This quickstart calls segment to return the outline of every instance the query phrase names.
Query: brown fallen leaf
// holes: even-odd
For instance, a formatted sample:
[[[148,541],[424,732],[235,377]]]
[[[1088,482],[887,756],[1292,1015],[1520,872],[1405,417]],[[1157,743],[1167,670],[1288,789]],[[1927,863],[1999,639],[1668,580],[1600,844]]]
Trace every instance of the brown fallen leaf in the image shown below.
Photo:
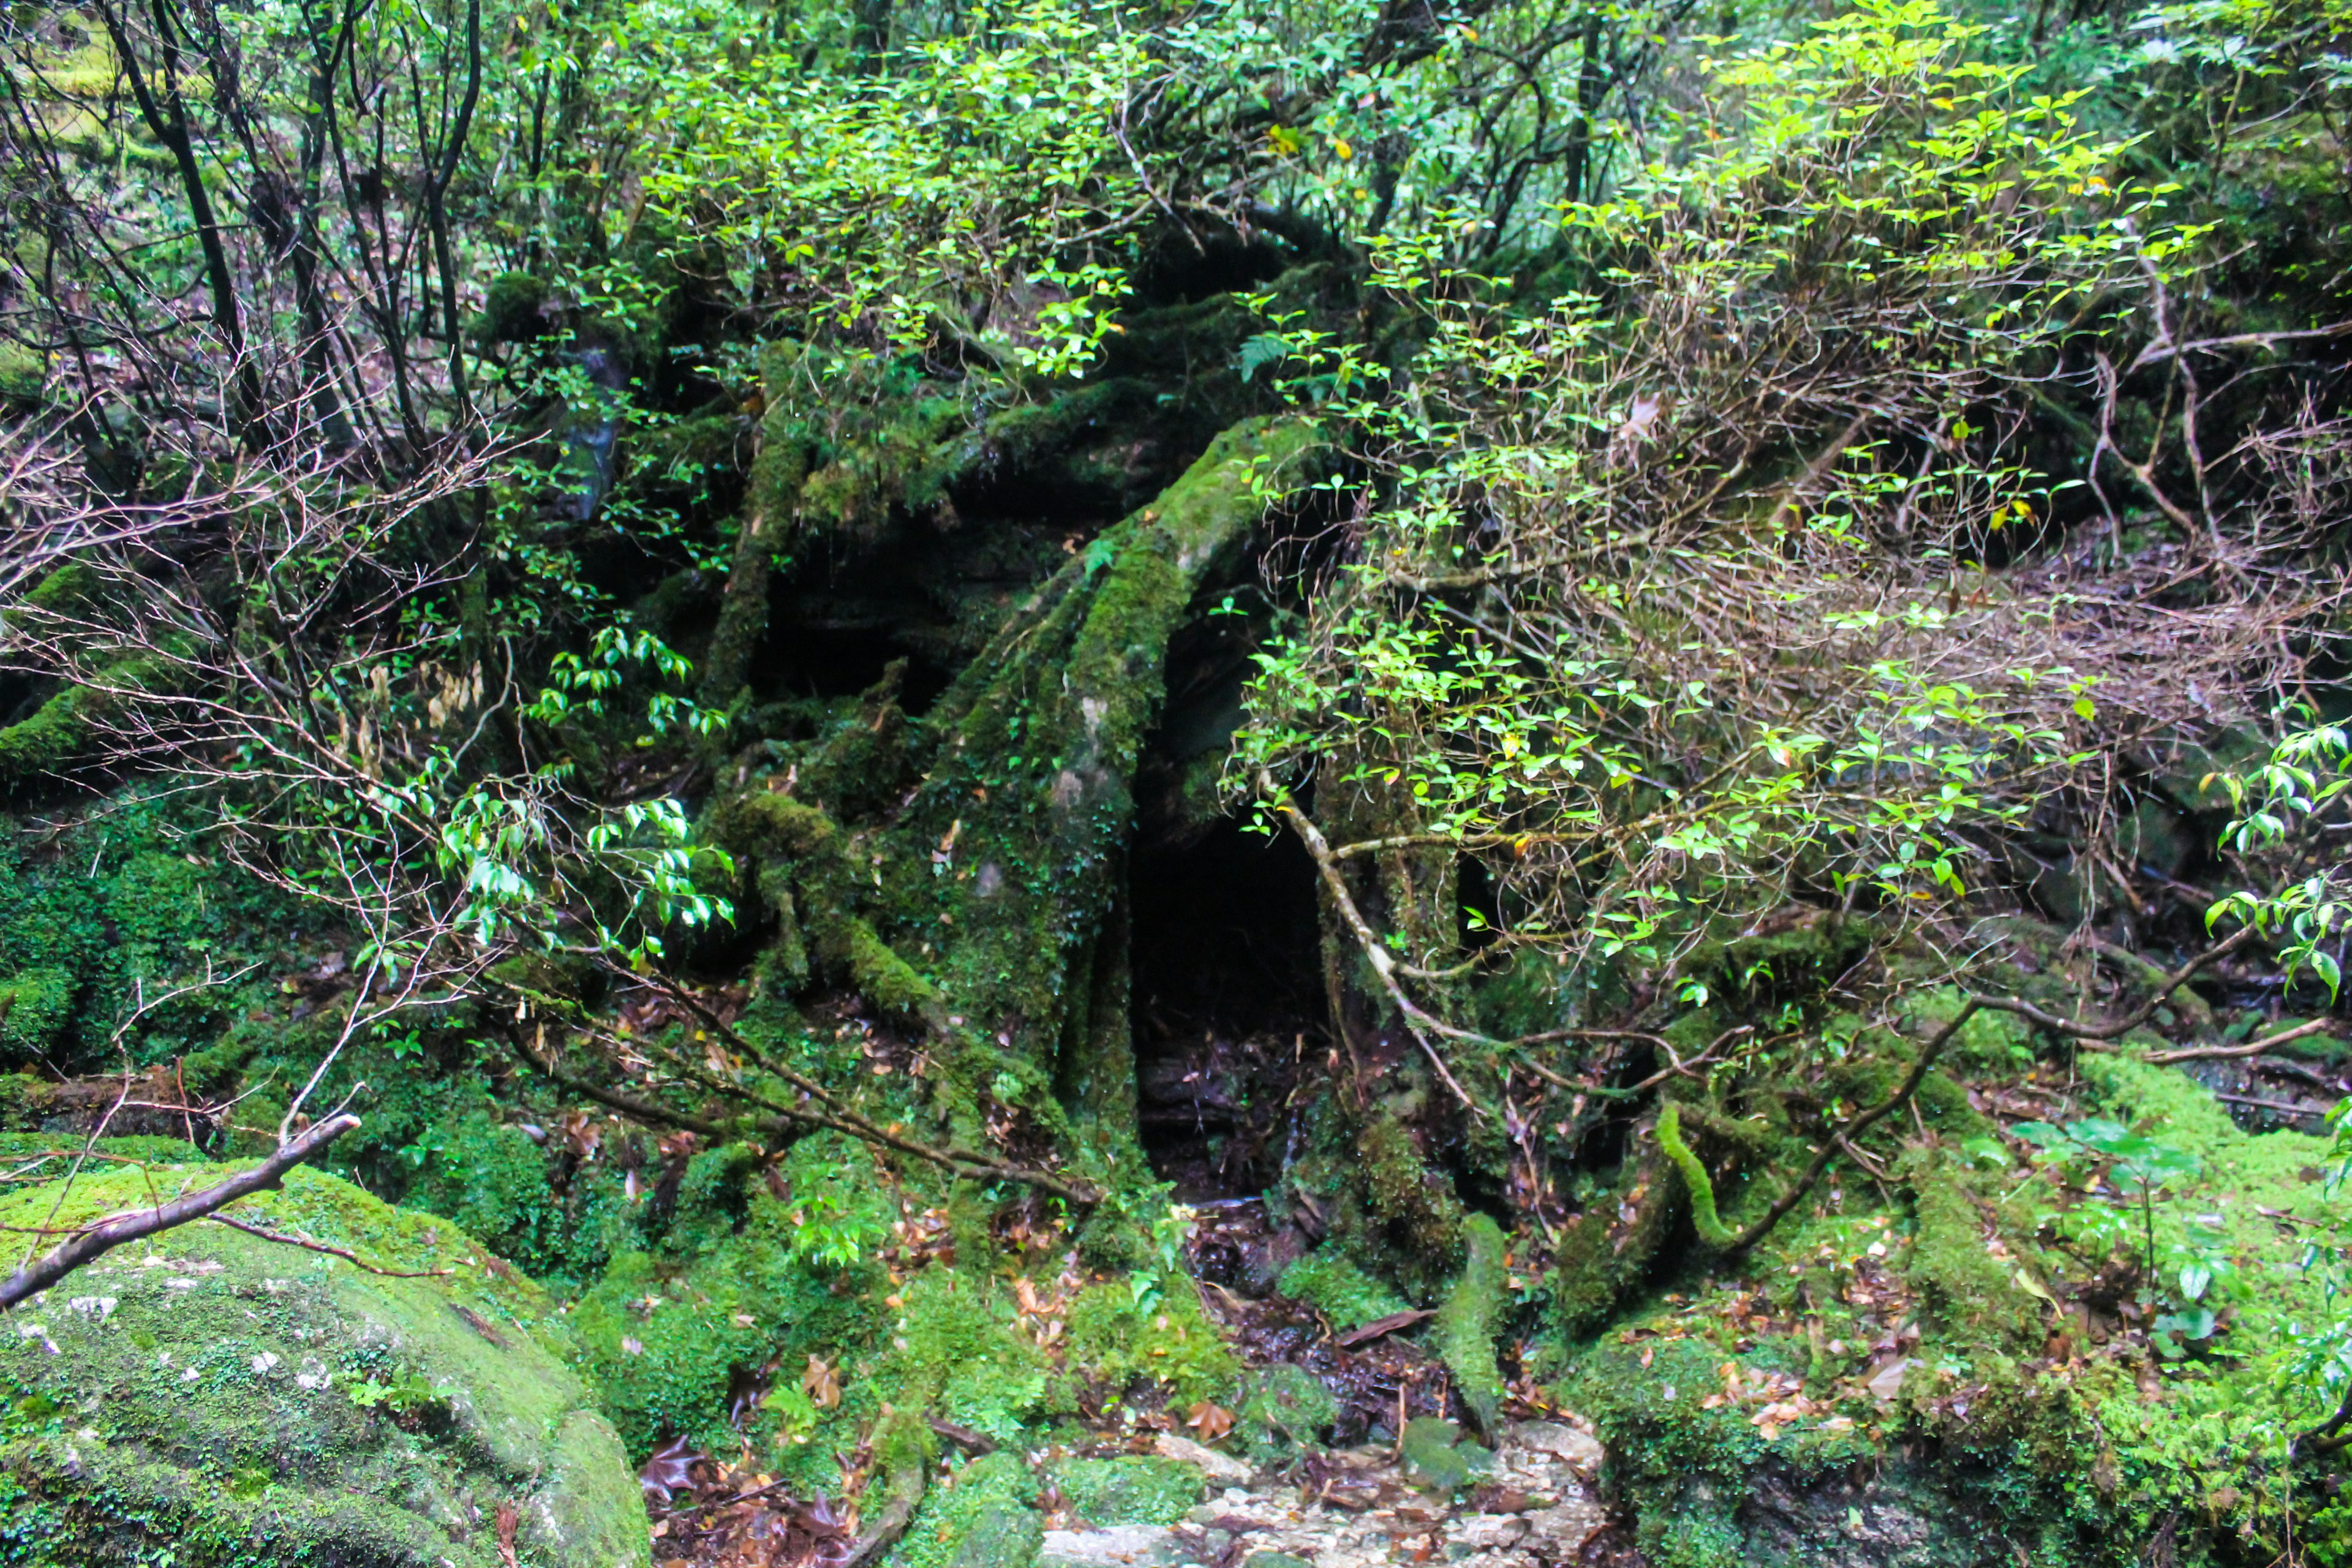
[[[1186,1425],[1199,1432],[1201,1440],[1205,1443],[1215,1443],[1233,1429],[1234,1418],[1232,1414],[1210,1401],[1202,1400],[1191,1406]]]
[[[499,1553],[506,1568],[518,1568],[515,1541],[520,1514],[516,1505],[509,1501],[498,1503],[496,1513],[497,1538]]]
[[[803,1387],[813,1402],[821,1408],[831,1409],[839,1405],[842,1399],[842,1390],[836,1373],[820,1357],[811,1352],[803,1380]]]
[[[668,1507],[674,1492],[692,1489],[691,1470],[694,1464],[707,1457],[696,1450],[683,1435],[655,1451],[639,1473],[641,1487],[648,1503]]]

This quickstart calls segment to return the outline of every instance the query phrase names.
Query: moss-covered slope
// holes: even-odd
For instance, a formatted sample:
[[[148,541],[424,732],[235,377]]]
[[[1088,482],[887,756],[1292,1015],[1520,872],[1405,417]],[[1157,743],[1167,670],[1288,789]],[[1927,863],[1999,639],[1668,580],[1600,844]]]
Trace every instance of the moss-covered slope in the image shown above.
[[[549,1298],[447,1223],[393,1209],[337,1178],[297,1169],[282,1191],[235,1205],[241,1222],[342,1248],[372,1267],[203,1222],[120,1248],[16,1311],[0,1359],[9,1405],[0,1424],[0,1462],[13,1480],[0,1504],[0,1559],[26,1564],[173,1562],[184,1565],[366,1564],[371,1568],[498,1568],[501,1561],[554,1568],[630,1568],[648,1561],[645,1509],[614,1431],[565,1362],[570,1339]],[[47,1185],[0,1199],[0,1225],[67,1226],[220,1178],[224,1166],[161,1164],[85,1175],[68,1194]]]

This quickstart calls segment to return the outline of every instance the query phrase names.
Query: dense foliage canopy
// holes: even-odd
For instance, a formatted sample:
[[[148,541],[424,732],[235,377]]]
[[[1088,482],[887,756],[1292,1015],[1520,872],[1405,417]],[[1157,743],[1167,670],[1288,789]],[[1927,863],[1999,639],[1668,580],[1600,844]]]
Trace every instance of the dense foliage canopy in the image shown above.
[[[570,1303],[577,1359],[635,1458],[740,1446],[801,1493],[863,1496],[870,1556],[908,1528],[940,1429],[1013,1442],[1137,1416],[1224,1436],[1258,1376],[1241,1297],[1194,1289],[1183,1199],[1260,1202],[1250,1300],[1307,1299],[1338,1325],[1438,1305],[1419,1399],[1482,1428],[1573,1402],[1609,1445],[1618,1549],[1664,1565],[1766,1560],[1758,1476],[1896,1473],[1955,1523],[1951,1562],[2352,1562],[2352,1346],[2339,1228],[2346,948],[2352,16],[2336,0],[2045,4],[1324,0],[1125,6],[1084,0],[95,0],[0,10],[0,1089],[30,1183],[128,1131],[249,1156],[349,1110],[333,1163],[383,1196],[449,1217]],[[68,1428],[26,1396],[0,1435],[68,1542],[139,1534],[42,1458]],[[1734,1422],[1750,1363],[1805,1392]]]

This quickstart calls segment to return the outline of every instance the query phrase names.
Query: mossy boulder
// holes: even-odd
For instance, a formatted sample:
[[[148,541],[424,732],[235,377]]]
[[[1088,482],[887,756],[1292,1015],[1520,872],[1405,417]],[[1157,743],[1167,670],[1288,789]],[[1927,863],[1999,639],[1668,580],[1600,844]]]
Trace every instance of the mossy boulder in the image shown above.
[[[1043,1515],[1038,1511],[1036,1481],[1017,1455],[1003,1451],[972,1460],[948,1479],[931,1485],[894,1558],[899,1568],[1026,1568],[1036,1560],[1044,1537]]]
[[[1163,1458],[1127,1456],[1106,1458],[1080,1458],[1066,1461],[1052,1469],[1052,1479],[1070,1510],[1090,1524],[1100,1527],[1134,1524],[1170,1525],[1179,1522],[1203,1497],[1202,1472],[1187,1463]]]
[[[1488,1450],[1465,1439],[1459,1427],[1451,1422],[1423,1416],[1407,1422],[1400,1446],[1402,1469],[1407,1479],[1418,1488],[1441,1496],[1449,1496],[1467,1487],[1471,1481],[1486,1471],[1493,1456]]]
[[[244,1223],[342,1248],[372,1267],[203,1222],[120,1247],[18,1309],[0,1353],[0,1462],[12,1479],[4,1503],[10,1561],[36,1564],[172,1560],[186,1568],[327,1563],[425,1568],[499,1568],[504,1510],[517,1562],[549,1568],[637,1568],[649,1557],[644,1505],[614,1432],[564,1362],[568,1338],[549,1298],[451,1225],[387,1206],[345,1181],[298,1168],[279,1192],[244,1200],[231,1212]],[[0,1198],[0,1224],[71,1226],[219,1180],[229,1167],[195,1163],[120,1167]]]
[[[1251,1458],[1267,1461],[1284,1459],[1323,1445],[1339,1415],[1339,1403],[1329,1388],[1300,1366],[1278,1363],[1257,1372],[1237,1413],[1236,1432]]]

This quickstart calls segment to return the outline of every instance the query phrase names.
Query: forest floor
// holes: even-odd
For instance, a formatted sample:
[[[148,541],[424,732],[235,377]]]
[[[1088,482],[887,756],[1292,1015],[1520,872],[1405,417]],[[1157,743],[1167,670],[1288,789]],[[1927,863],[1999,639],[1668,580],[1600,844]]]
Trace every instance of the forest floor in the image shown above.
[[[1594,1491],[1602,1449],[1587,1427],[1564,1412],[1559,1419],[1509,1423],[1492,1451],[1477,1446],[1452,1424],[1421,1417],[1408,1426],[1403,1440],[1302,1455],[1284,1464],[1257,1467],[1170,1433],[1138,1438],[1106,1429],[1088,1453],[1148,1453],[1199,1466],[1210,1489],[1207,1499],[1174,1522],[1100,1524],[1051,1490],[1037,1568],[1413,1568],[1422,1564],[1471,1564],[1473,1568],[1540,1568],[1569,1563],[1603,1568],[1641,1561]],[[656,1509],[657,1561],[667,1568],[781,1568],[840,1561],[831,1543],[849,1538],[809,1530],[805,1506],[771,1496],[728,1503],[751,1478],[706,1462],[694,1490],[678,1494],[676,1510]],[[1043,1472],[1074,1456],[1059,1444],[1028,1457]]]

